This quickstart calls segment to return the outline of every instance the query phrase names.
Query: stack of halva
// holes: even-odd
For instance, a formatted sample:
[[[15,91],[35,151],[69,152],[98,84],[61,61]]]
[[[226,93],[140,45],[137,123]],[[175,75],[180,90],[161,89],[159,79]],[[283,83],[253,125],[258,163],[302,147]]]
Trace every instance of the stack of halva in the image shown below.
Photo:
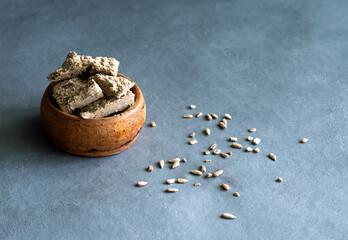
[[[74,52],[69,52],[62,66],[52,73],[47,76],[48,80],[54,84],[52,91],[52,96],[55,101],[61,110],[69,114],[74,114],[86,119],[101,118],[125,111],[134,103],[135,96],[130,89],[133,87],[134,83],[126,78],[121,76],[117,76],[119,63],[115,58],[99,57],[93,58],[89,56],[81,56]]]

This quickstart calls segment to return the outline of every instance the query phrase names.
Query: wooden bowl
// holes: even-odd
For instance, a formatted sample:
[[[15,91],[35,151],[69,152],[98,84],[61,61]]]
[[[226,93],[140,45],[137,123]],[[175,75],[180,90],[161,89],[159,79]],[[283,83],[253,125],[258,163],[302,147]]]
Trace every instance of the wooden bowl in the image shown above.
[[[66,113],[56,107],[51,98],[51,90],[54,84],[50,84],[45,91],[41,101],[40,114],[43,126],[48,137],[53,144],[64,151],[75,155],[87,157],[99,157],[113,155],[121,152],[131,146],[138,136],[144,124],[146,117],[146,104],[142,93],[139,87],[135,84],[131,90],[135,95],[135,101],[133,105],[121,115],[102,118],[89,119],[85,119],[72,115]],[[118,76],[125,76],[118,74]]]

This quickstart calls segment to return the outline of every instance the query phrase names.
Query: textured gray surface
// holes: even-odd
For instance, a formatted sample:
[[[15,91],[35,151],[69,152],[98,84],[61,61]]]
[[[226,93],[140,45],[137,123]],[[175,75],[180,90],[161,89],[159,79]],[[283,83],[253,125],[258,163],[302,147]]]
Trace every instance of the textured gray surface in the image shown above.
[[[0,27],[1,33],[0,80],[0,239],[261,239],[348,239],[348,233],[348,161],[347,107],[348,101],[347,67],[348,53],[348,3],[344,1],[179,1],[56,1],[53,5],[43,1],[15,1],[3,0],[0,4]],[[48,83],[44,76],[58,68],[70,49],[86,55],[115,57],[121,62],[119,71],[134,80],[141,87],[147,102],[147,122],[156,121],[158,128],[145,127],[134,145],[124,152],[115,156],[97,159],[86,159],[65,154],[49,144],[42,130],[39,119],[39,106],[41,97]],[[261,137],[260,153],[256,154],[233,150],[233,156],[227,159],[212,155],[213,162],[206,164],[209,172],[221,168],[226,172],[219,178],[211,179],[192,176],[187,172],[198,167],[206,157],[200,153],[215,141],[224,152],[231,149],[226,139],[230,136],[247,137],[250,126],[259,129],[252,135]],[[234,117],[224,132],[216,126],[217,121],[208,122],[202,119],[181,119],[182,114],[199,112],[229,113]],[[145,171],[146,166],[175,156],[186,157],[189,162],[174,170],[155,168],[151,174]],[[164,194],[164,179],[182,177],[189,179],[189,183],[179,186],[181,192],[174,194]],[[198,144],[190,146],[186,135],[192,131],[197,133]],[[218,217],[223,212],[230,212],[237,216],[237,220],[229,221]],[[149,185],[142,188],[133,187],[138,180],[148,181]],[[219,186],[223,182],[228,183],[233,191],[223,192]],[[265,156],[273,151],[280,160],[273,162]],[[204,136],[201,131],[208,126],[212,129],[211,137]],[[303,137],[310,138],[307,144],[297,143]],[[235,190],[242,194],[238,199],[231,195]],[[189,104],[197,104],[195,111],[186,108]],[[284,183],[273,182],[278,177],[283,177]],[[192,187],[194,182],[201,182],[202,186]]]

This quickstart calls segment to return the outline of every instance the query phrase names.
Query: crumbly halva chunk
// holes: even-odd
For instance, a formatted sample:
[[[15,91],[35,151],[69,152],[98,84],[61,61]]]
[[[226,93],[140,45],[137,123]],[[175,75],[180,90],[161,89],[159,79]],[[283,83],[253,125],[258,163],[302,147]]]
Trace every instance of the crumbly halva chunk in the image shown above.
[[[66,59],[60,68],[59,68],[54,72],[48,75],[47,77],[50,82],[57,82],[68,79],[78,76],[87,71],[88,67],[89,69],[93,62],[93,61],[92,57],[88,56],[81,56],[79,55],[75,52],[69,52],[66,58]]]
[[[135,96],[133,92],[129,91],[124,96],[118,99],[113,96],[106,96],[82,108],[79,113],[80,116],[85,119],[100,118],[108,116],[114,113],[127,110],[132,104],[133,106]]]
[[[83,107],[103,97],[104,95],[101,88],[99,86],[94,80],[90,80],[84,81],[76,77],[68,80],[62,81],[58,83],[53,87],[52,92],[53,97],[56,101],[60,108],[65,112],[71,114],[75,109]]]
[[[88,78],[96,81],[98,85],[102,88],[103,91],[106,96],[113,96],[117,98],[119,98],[126,94],[128,90],[134,86],[133,82],[124,77],[120,77],[110,76],[101,74],[97,74]]]
[[[119,60],[118,62],[115,58],[101,57],[96,57],[96,58],[92,60],[90,73],[92,74],[101,73],[106,75],[117,76],[118,69],[119,65]]]

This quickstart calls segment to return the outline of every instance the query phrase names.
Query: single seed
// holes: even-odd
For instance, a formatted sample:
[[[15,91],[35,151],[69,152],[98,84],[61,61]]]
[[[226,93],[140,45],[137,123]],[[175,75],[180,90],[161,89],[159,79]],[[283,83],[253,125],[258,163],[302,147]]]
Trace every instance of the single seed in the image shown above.
[[[172,164],[172,169],[173,169],[179,166],[180,165],[180,161],[177,161]]]
[[[220,153],[220,155],[224,158],[228,158],[230,156],[226,153]]]
[[[195,109],[197,107],[194,105],[190,105],[189,108],[191,109]]]
[[[276,161],[277,158],[276,158],[275,154],[271,153],[268,155],[271,160]]]
[[[255,148],[253,151],[256,153],[260,152],[260,149],[259,148]]]
[[[164,166],[164,160],[160,160],[159,163],[159,167],[162,169]]]
[[[204,113],[200,112],[196,114],[196,118],[198,118],[202,116],[203,114]]]
[[[184,157],[181,161],[184,163],[188,162],[187,161],[186,157],[185,159]]]
[[[241,195],[237,192],[236,192],[232,194],[236,197],[239,197]]]
[[[197,140],[195,139],[193,139],[188,142],[190,143],[188,144],[193,145],[197,143]]]
[[[210,120],[208,121],[212,120],[212,116],[209,114],[206,115],[206,120]]]
[[[253,139],[253,137],[249,136],[245,139],[248,141],[252,141]]]
[[[211,150],[215,149],[217,145],[218,144],[213,144],[208,148]]]
[[[183,118],[193,118],[193,115],[184,115]]]
[[[231,142],[236,142],[238,139],[235,137],[230,137],[229,140]]]
[[[147,171],[152,172],[153,171],[153,167],[154,166],[150,165],[147,167]]]
[[[152,121],[150,124],[151,127],[156,127],[156,123]]]
[[[217,170],[219,171],[214,172],[213,176],[216,177],[220,176],[223,172],[223,170]]]
[[[284,180],[281,178],[277,178],[276,181],[278,182],[282,182]]]
[[[178,192],[179,190],[180,189],[172,188],[167,188],[166,191],[172,193]]]
[[[223,119],[220,121],[227,125],[227,120],[225,119]]]
[[[228,155],[232,155],[232,152],[227,152]]]
[[[220,186],[225,190],[228,191],[230,189],[229,185],[228,185],[224,183]]]
[[[203,153],[204,155],[208,155],[211,154],[210,151],[204,151]]]
[[[256,128],[251,128],[247,131],[251,132],[255,132],[256,130]]]
[[[258,145],[261,141],[261,139],[260,138],[256,138],[251,142],[255,145]]]
[[[229,119],[233,119],[232,118],[230,114],[225,114],[224,116],[225,118],[231,120]]]
[[[251,152],[252,150],[252,148],[251,147],[247,147],[246,149],[245,147],[245,152]]]
[[[200,169],[202,173],[205,173],[206,171],[206,167],[203,165],[202,164]]]
[[[225,129],[227,128],[227,125],[223,122],[219,122],[219,124],[220,128]]]
[[[213,175],[211,173],[207,173],[206,176],[208,178],[212,177]]]
[[[213,119],[217,119],[218,117],[218,115],[214,114],[213,112],[211,115]]]
[[[210,135],[211,131],[209,128],[206,128],[204,131],[204,132],[206,135]]]
[[[202,172],[198,170],[193,170],[190,172],[194,175],[199,175],[197,176],[202,175]]]
[[[178,183],[186,183],[189,181],[187,179],[179,178],[177,180]]]
[[[236,216],[233,215],[229,213],[223,213],[221,216],[222,218],[227,219],[236,219]]]
[[[195,133],[193,132],[189,134],[189,137],[192,138],[195,136]]]
[[[238,143],[232,143],[232,147],[235,148],[241,149],[242,147],[242,145]]]
[[[204,160],[206,161],[203,161],[207,163],[213,161],[211,160]]]
[[[301,143],[305,143],[309,140],[306,138],[304,138],[300,140]]]
[[[175,179],[169,179],[165,181],[167,182],[165,183],[169,184],[173,184],[175,181]]]
[[[193,186],[201,186],[201,184],[200,183],[197,183],[193,184]]]
[[[215,149],[213,152],[213,154],[217,155],[221,153],[221,150],[219,149]]]
[[[139,181],[138,183],[137,181],[137,186],[141,187],[147,185],[148,183],[144,181]]]
[[[173,158],[169,160],[168,159],[168,163],[172,163],[180,161],[180,158]]]

